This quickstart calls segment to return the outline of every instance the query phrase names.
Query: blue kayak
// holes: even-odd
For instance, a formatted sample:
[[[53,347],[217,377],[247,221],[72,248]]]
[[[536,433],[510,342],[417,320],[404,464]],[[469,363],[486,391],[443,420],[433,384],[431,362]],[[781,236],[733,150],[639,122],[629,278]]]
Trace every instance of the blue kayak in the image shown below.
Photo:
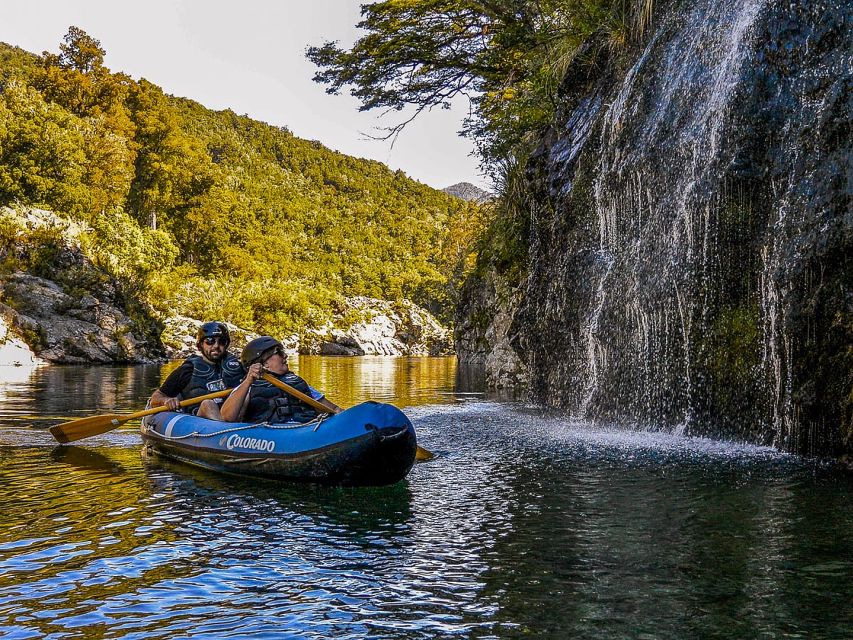
[[[372,486],[392,484],[405,477],[414,463],[417,446],[414,428],[403,412],[391,405],[374,402],[365,402],[342,412],[306,423],[256,424],[219,422],[177,412],[163,412],[145,417],[140,428],[147,451],[172,459],[219,472],[275,479],[353,486]]]

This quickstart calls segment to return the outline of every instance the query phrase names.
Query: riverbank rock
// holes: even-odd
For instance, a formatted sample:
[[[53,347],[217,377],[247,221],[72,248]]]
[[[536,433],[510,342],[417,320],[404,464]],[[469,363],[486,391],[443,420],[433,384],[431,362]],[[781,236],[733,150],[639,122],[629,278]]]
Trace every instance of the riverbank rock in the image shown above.
[[[0,275],[0,313],[12,335],[21,340],[40,360],[62,364],[143,363],[162,359],[163,353],[157,338],[158,327],[145,308],[113,278],[86,256],[81,247],[85,228],[48,211],[27,207],[14,208],[2,207],[0,213],[4,237],[0,252],[4,269]]]
[[[138,363],[151,362],[163,357],[159,345],[142,335],[135,329],[134,322],[121,310],[111,302],[100,300],[89,292],[76,297],[66,293],[56,282],[21,272],[15,272],[0,279],[0,292],[3,302],[0,310],[7,323],[40,359],[48,362],[70,364],[111,363],[115,362]]]
[[[203,323],[211,320],[200,320],[184,316],[177,315],[166,319],[160,337],[167,359],[182,359],[197,353],[196,340],[198,329]],[[231,340],[229,351],[239,357],[240,352],[247,343],[260,335],[230,323],[222,322],[228,329]],[[292,355],[298,353],[298,338],[294,336],[279,337],[288,353]]]
[[[335,321],[341,325],[350,324],[345,328],[332,325],[324,329],[308,333],[299,347],[300,353],[350,356],[373,355],[402,356],[433,356],[453,354],[452,332],[445,328],[427,311],[408,301],[394,303],[366,297],[354,297],[346,299],[345,308]],[[346,323],[346,319],[359,318],[353,322]]]
[[[10,329],[7,320],[8,311],[3,309],[3,305],[0,305],[0,366],[33,366],[45,363],[42,359],[38,358],[26,343]]]
[[[366,297],[354,297],[346,300],[342,311],[327,325],[318,329],[308,329],[300,335],[273,336],[280,340],[289,355],[361,356],[368,355],[403,356],[429,356],[448,355],[454,352],[451,332],[445,328],[427,311],[408,301],[394,303]],[[196,353],[195,337],[198,329],[204,321],[183,316],[174,316],[164,320],[164,328],[160,336],[166,356],[171,359],[183,358]],[[232,341],[229,350],[238,356],[245,344],[260,335],[226,322]]]

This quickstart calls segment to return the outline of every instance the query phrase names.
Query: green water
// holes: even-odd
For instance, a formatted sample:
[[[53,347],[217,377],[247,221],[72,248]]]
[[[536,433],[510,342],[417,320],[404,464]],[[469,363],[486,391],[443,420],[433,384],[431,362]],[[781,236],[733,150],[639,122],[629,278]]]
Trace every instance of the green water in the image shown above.
[[[71,367],[0,371],[0,638],[332,638],[518,638],[847,638],[853,625],[853,480],[826,463],[799,459],[764,448],[585,424],[484,397],[476,372],[461,371],[453,359],[358,359],[302,358],[292,366],[343,406],[371,397],[401,405],[415,424],[421,444],[439,454],[435,461],[416,465],[405,482],[386,489],[336,489],[252,481],[222,477],[141,455],[135,424],[69,447],[57,447],[45,430],[49,423],[94,412],[135,411],[166,372],[158,367]]]

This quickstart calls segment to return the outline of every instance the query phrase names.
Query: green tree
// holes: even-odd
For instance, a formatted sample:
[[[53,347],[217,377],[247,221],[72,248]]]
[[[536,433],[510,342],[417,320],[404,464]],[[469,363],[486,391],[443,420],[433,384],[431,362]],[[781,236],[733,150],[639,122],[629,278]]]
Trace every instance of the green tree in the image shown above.
[[[377,108],[396,110],[413,107],[413,114],[386,132],[390,138],[421,112],[436,107],[447,108],[456,96],[467,96],[474,111],[464,131],[476,140],[486,162],[502,159],[523,140],[526,133],[551,121],[557,86],[585,40],[597,30],[614,35],[609,42],[627,41],[624,31],[617,33],[619,26],[636,25],[631,34],[641,33],[650,13],[652,0],[386,0],[363,5],[359,28],[367,32],[348,51],[331,42],[307,49],[307,57],[320,67],[314,80],[328,85],[328,93],[337,93],[346,86],[361,102],[361,110]]]
[[[103,117],[109,131],[126,139],[132,139],[134,130],[126,103],[135,84],[130,77],[122,73],[113,74],[103,64],[105,52],[98,41],[73,25],[64,38],[59,55],[44,51],[41,58],[41,69],[33,75],[33,85],[42,92],[46,100],[55,102],[81,117]]]
[[[134,177],[134,167],[136,155],[136,148],[132,141],[114,131],[104,116],[88,118],[83,132],[85,161],[84,180],[91,194],[90,211],[93,217],[111,208],[124,206]]]
[[[92,229],[87,248],[93,261],[122,282],[127,292],[136,295],[143,294],[147,289],[151,278],[155,275],[169,270],[175,262],[179,253],[170,235],[162,231],[141,227],[127,214],[118,207],[103,212],[93,220]]]
[[[38,203],[66,213],[81,215],[87,210],[92,196],[83,181],[86,163],[84,136],[85,123],[59,106],[45,102],[40,93],[34,89],[13,81],[8,84],[0,95],[0,202],[7,204],[14,202]]]
[[[112,74],[103,64],[105,52],[98,41],[77,27],[71,26],[60,47],[60,55],[43,52],[40,68],[33,74],[32,82],[46,100],[61,106],[85,121],[86,182],[91,194],[91,211],[95,214],[113,206],[122,206],[127,196],[133,174],[135,148],[132,142],[135,129],[126,104],[133,82],[125,74]]]
[[[136,157],[134,179],[130,189],[128,204],[137,221],[157,230],[161,216],[167,225],[171,222],[181,223],[171,214],[178,210],[185,211],[191,206],[191,200],[200,196],[213,185],[212,163],[205,149],[196,139],[185,134],[181,127],[179,115],[170,101],[157,86],[142,79],[131,98],[132,114],[136,129],[135,143],[138,149]],[[181,237],[179,232],[176,237],[181,244],[192,239]]]
[[[96,39],[92,38],[79,28],[72,26],[64,38],[58,55],[45,51],[42,55],[42,69],[33,79],[34,85],[42,92],[46,99],[57,103],[79,116],[85,117],[101,111],[110,74],[108,69],[103,66],[105,52]]]
[[[359,28],[368,32],[346,51],[331,42],[308,49],[307,56],[320,67],[314,81],[329,84],[327,92],[336,93],[346,86],[352,87],[351,93],[360,100],[362,110],[377,108],[401,110],[408,106],[414,107],[414,114],[387,132],[389,136],[395,134],[422,111],[436,107],[448,108],[456,96],[467,96],[475,106],[475,117],[468,123],[477,136],[488,134],[482,108],[488,104],[492,120],[499,116],[498,106],[510,102],[535,72],[542,51],[563,34],[566,28],[560,19],[562,3],[545,0],[497,0],[484,2],[468,0],[388,0],[364,5]],[[522,129],[538,126],[542,120],[531,113],[527,120],[517,124]]]

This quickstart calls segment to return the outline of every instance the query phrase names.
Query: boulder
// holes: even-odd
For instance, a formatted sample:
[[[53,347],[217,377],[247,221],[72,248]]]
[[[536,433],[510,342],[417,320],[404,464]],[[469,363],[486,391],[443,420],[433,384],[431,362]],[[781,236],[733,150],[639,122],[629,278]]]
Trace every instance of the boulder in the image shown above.
[[[0,366],[33,366],[45,363],[42,359],[38,358],[30,348],[21,338],[10,331],[7,319],[8,311],[0,308]],[[5,305],[0,305],[0,307],[5,307]]]
[[[75,297],[66,293],[55,282],[22,272],[15,272],[0,281],[0,292],[5,303],[0,310],[6,321],[40,359],[49,362],[71,364],[82,364],[124,362],[139,363],[156,361],[162,354],[159,345],[139,332],[130,318],[111,302],[100,300],[91,294]]]
[[[365,355],[363,351],[360,349],[350,347],[334,342],[320,342],[319,353],[321,355],[334,356],[358,356]]]
[[[324,355],[340,355],[433,356],[453,354],[453,346],[451,332],[443,327],[429,312],[408,301],[396,303],[365,297],[346,298],[344,310],[334,319],[339,326],[331,325],[306,335],[300,346],[300,353],[318,353]],[[360,318],[355,322],[349,321],[349,327],[344,323],[353,317]]]

